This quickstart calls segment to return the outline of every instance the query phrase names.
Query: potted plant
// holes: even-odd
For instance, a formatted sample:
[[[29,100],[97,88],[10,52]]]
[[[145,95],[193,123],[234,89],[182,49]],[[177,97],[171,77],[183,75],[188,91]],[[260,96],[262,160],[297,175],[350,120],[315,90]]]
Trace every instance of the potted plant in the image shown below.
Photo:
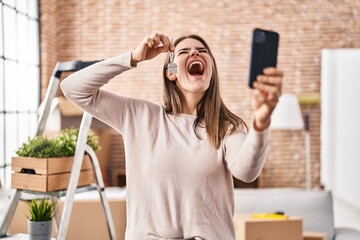
[[[42,136],[37,136],[32,139],[28,138],[28,142],[23,144],[16,152],[18,156],[24,157],[47,158],[65,157],[70,156],[74,156],[75,152],[76,146],[79,130],[74,128],[70,128],[68,129],[64,129],[60,135],[52,139],[48,139]],[[101,150],[100,149],[98,137],[93,131],[89,131],[87,139],[87,144],[95,151]]]
[[[78,129],[71,128],[63,130],[60,135],[52,139],[48,139],[42,136],[37,136],[31,139],[29,137],[28,142],[24,143],[16,152],[18,156],[12,158],[12,186],[13,188],[30,190],[44,192],[54,191],[66,189],[73,163],[77,140],[79,131]],[[78,186],[83,186],[88,185],[94,182],[93,171],[92,164],[89,157],[85,154],[79,179]],[[98,138],[91,130],[87,138],[87,143],[95,151],[100,149]]]
[[[28,206],[27,210],[28,210],[27,216],[28,220],[28,232],[31,240],[48,240],[51,238],[52,224],[52,220],[55,210],[55,203],[49,199],[42,198],[44,199],[34,199],[28,202]]]

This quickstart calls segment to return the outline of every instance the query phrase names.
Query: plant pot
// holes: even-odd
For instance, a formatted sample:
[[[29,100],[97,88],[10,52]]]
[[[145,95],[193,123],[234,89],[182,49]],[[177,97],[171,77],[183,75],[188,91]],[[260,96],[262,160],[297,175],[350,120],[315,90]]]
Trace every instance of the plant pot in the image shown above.
[[[28,231],[30,238],[30,240],[49,240],[51,239],[52,225],[52,220],[45,221],[41,221],[37,222],[28,220]]]

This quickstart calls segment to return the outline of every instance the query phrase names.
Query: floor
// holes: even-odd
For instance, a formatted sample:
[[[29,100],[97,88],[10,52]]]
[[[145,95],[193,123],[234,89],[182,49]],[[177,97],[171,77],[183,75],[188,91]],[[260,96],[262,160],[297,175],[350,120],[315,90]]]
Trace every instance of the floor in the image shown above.
[[[336,198],[333,199],[334,215],[334,223],[335,227],[350,227],[356,229],[360,232],[360,209],[355,208]]]

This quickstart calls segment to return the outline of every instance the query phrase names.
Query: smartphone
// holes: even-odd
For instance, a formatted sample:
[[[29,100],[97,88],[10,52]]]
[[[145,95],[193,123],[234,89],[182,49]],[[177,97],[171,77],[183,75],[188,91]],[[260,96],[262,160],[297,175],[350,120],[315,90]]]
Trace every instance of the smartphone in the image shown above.
[[[260,29],[256,27],[253,31],[251,47],[250,68],[248,84],[250,88],[253,88],[253,83],[255,82],[258,75],[263,74],[263,69],[267,67],[276,67],[277,63],[277,59],[279,40],[279,35],[277,32]]]

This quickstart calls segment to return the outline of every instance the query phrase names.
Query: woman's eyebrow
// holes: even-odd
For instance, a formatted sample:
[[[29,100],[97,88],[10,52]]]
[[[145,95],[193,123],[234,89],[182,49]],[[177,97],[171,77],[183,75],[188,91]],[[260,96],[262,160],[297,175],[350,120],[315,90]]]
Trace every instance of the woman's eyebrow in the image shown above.
[[[183,49],[179,49],[178,52],[183,51],[190,51],[192,49],[190,48],[181,48]]]
[[[192,49],[190,48],[181,48],[183,49],[179,49],[178,52],[183,51],[189,51]],[[194,49],[199,50],[206,50],[206,48],[204,47],[197,47]]]
[[[208,50],[204,47],[197,47],[199,48],[195,48],[198,50]]]

